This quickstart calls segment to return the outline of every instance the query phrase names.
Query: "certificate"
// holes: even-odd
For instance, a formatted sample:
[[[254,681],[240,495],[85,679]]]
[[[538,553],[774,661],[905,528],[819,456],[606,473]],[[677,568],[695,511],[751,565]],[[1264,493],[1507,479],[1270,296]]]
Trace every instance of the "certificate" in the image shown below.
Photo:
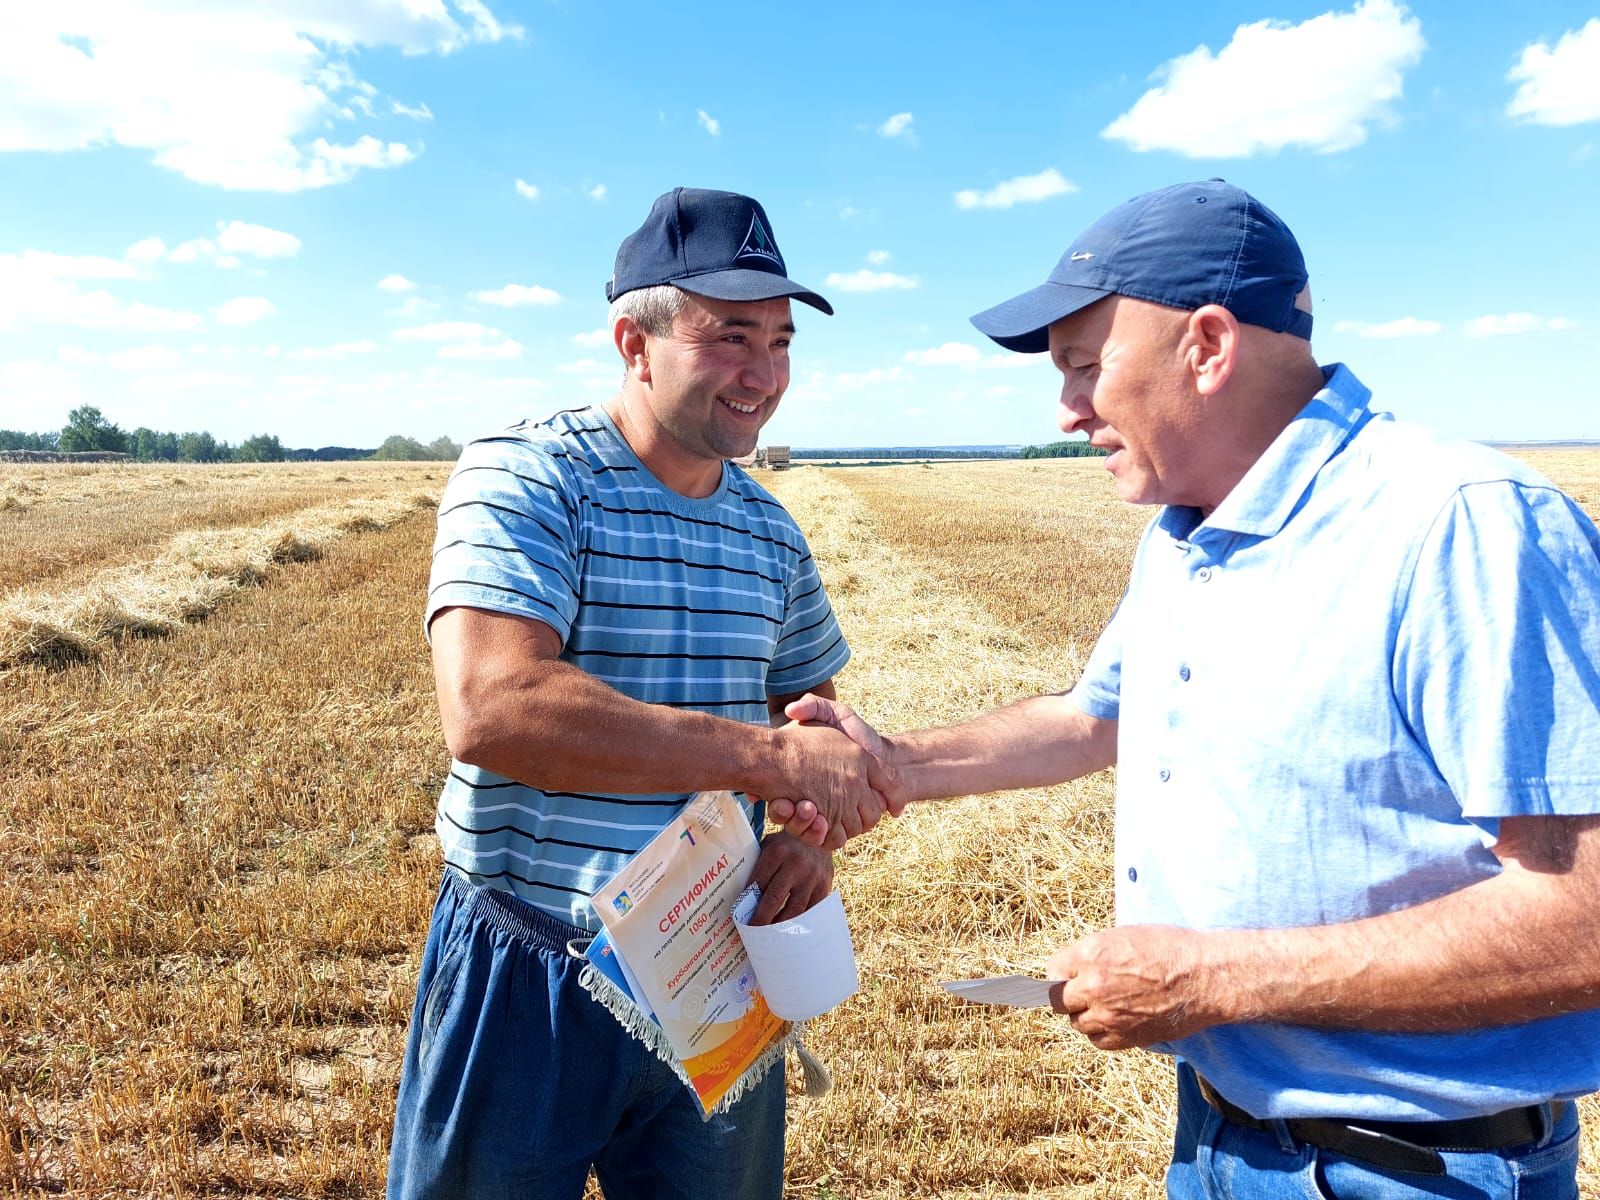
[[[593,897],[594,908],[683,1067],[706,1113],[710,1113],[720,1100],[759,1059],[788,1033],[789,1025],[770,1011],[733,918],[733,904],[751,879],[760,848],[744,810],[730,791],[698,794]]]

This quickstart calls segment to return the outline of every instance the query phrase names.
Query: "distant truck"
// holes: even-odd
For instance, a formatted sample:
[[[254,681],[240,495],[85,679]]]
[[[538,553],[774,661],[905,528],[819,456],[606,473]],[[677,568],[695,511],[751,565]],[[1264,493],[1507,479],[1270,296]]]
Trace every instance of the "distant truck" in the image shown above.
[[[773,470],[779,470],[788,469],[791,464],[789,446],[768,446],[758,451],[758,466],[763,466]]]

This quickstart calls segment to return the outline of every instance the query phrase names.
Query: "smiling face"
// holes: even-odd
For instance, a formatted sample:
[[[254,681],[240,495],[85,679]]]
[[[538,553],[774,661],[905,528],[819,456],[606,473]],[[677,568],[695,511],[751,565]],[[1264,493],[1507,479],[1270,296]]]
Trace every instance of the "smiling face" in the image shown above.
[[[1120,498],[1134,504],[1185,504],[1208,509],[1217,502],[1206,468],[1204,411],[1185,366],[1183,341],[1188,313],[1112,295],[1053,324],[1048,331],[1051,359],[1064,376],[1057,421],[1064,432],[1086,432],[1091,445],[1108,451],[1106,467],[1114,477]]]
[[[684,473],[720,478],[720,462],[755,450],[760,430],[773,415],[790,380],[789,347],[795,331],[787,298],[750,302],[723,301],[689,294],[669,334],[644,336],[644,396],[648,428],[639,430],[646,445],[633,447],[665,483]]]

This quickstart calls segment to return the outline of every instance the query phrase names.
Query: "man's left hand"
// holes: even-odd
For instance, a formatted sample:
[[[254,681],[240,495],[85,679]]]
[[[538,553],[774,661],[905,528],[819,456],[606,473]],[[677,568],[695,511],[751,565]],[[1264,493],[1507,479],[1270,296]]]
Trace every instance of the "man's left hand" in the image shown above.
[[[1205,993],[1207,979],[1202,952],[1204,933],[1174,926],[1123,926],[1095,933],[1057,951],[1047,963],[1047,978],[1062,981],[1051,989],[1052,1007],[1068,1015],[1074,1027],[1100,1049],[1123,1050],[1182,1037],[1219,1022]]]
[[[761,898],[750,924],[762,925],[798,916],[826,897],[831,891],[834,871],[832,855],[828,851],[815,848],[784,832],[773,832],[764,839],[751,881],[761,886]]]

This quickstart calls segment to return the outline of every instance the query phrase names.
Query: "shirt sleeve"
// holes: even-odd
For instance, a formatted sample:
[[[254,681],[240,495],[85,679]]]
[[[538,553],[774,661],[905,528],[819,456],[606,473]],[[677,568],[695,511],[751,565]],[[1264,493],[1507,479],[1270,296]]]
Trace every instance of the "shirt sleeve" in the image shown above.
[[[466,606],[536,619],[554,628],[564,644],[577,611],[580,534],[573,486],[562,461],[534,444],[510,438],[473,443],[466,448],[441,498],[424,624],[426,632],[434,616],[446,606]]]
[[[1070,697],[1084,713],[1101,720],[1117,720],[1120,712],[1120,676],[1122,660],[1122,639],[1124,603],[1120,603],[1098,640],[1081,676],[1070,692]]]
[[[849,660],[850,650],[839,627],[809,549],[801,539],[802,553],[792,572],[783,627],[776,644],[766,683],[767,695],[776,696],[799,692],[832,678]]]
[[[1419,552],[1398,625],[1394,687],[1401,711],[1461,805],[1463,815],[1498,837],[1498,817],[1600,813],[1600,646],[1600,534],[1573,502],[1555,488],[1499,481],[1463,487],[1435,522]]]

